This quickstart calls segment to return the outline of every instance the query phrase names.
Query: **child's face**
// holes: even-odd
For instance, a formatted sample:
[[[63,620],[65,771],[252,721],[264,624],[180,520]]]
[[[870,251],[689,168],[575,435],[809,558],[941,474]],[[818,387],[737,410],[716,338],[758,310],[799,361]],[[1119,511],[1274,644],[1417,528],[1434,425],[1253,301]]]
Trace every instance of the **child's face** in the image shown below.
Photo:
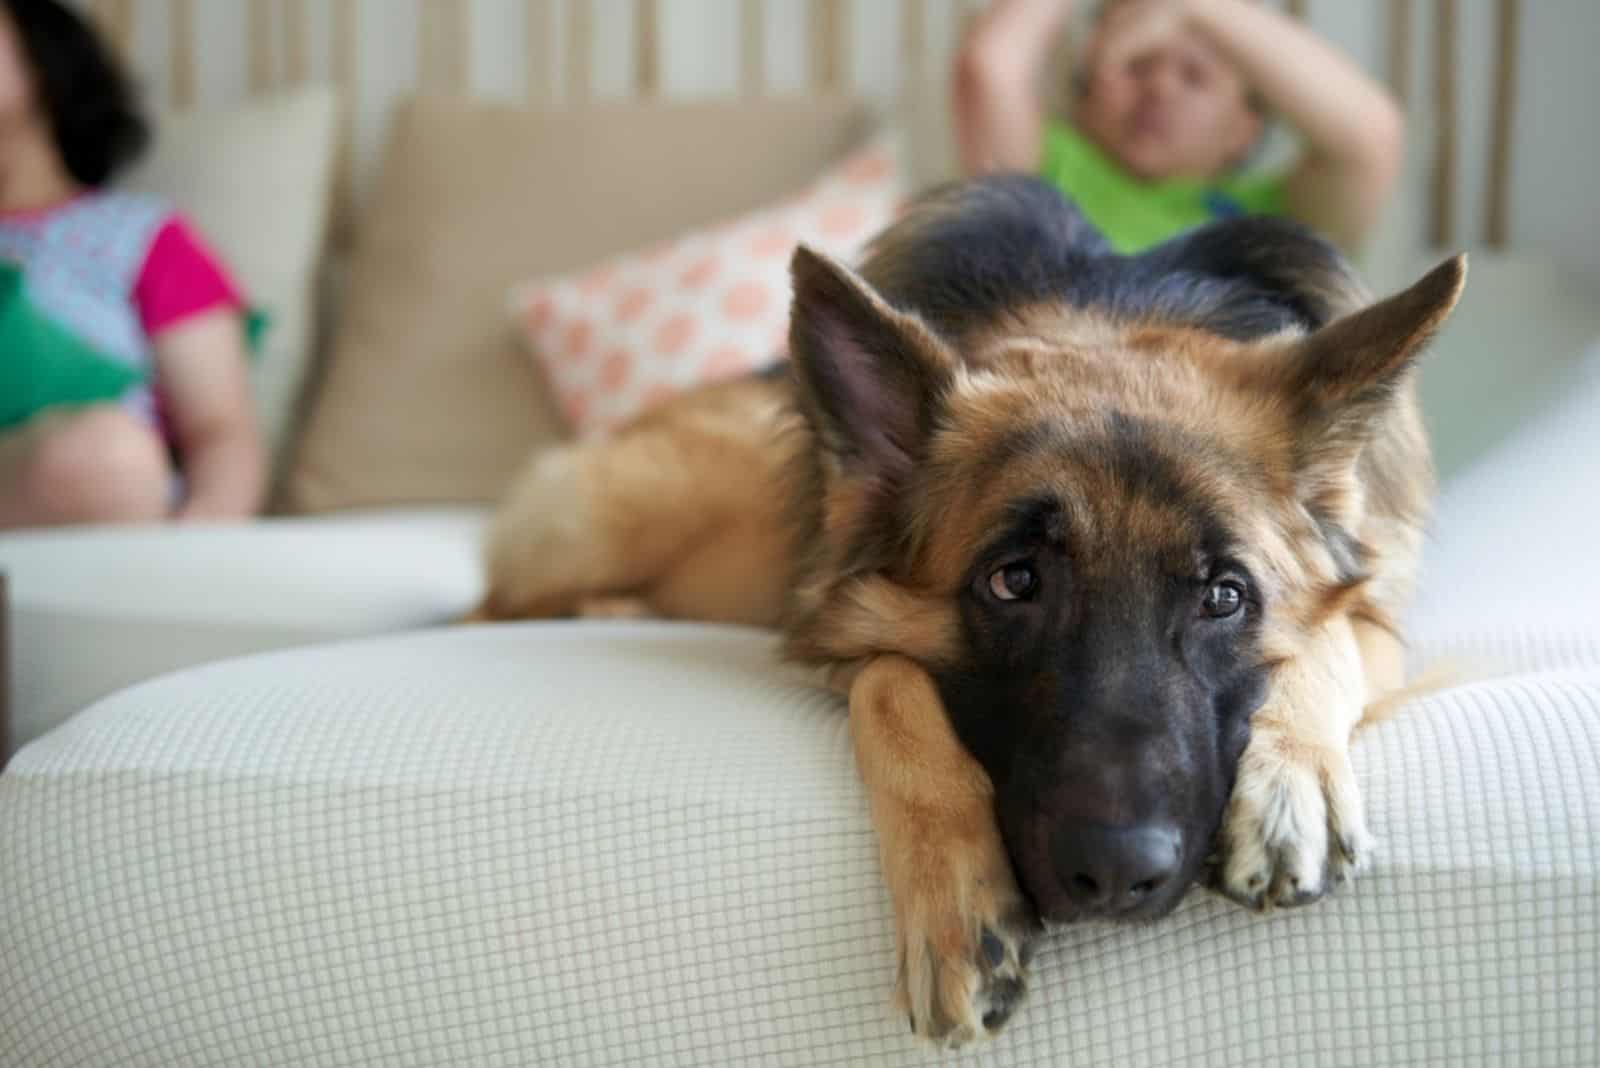
[[[21,39],[7,7],[0,3],[0,125],[7,125],[31,112],[30,68],[23,50]]]
[[[1133,174],[1148,180],[1215,177],[1237,162],[1261,134],[1261,118],[1248,103],[1245,82],[1201,36],[1183,27],[1172,7],[1157,0],[1124,0],[1105,13],[1086,54],[1089,76],[1076,103],[1074,121],[1080,130]]]

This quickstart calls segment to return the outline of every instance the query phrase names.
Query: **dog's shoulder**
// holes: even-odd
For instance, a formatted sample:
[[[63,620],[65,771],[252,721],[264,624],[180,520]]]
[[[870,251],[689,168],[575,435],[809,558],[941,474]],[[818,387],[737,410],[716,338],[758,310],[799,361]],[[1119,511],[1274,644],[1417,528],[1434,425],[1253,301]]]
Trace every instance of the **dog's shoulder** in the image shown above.
[[[1077,208],[1044,181],[1021,175],[1001,175],[940,186],[918,197],[897,222],[873,240],[861,269],[864,278],[892,305],[914,312],[945,337],[960,338],[970,327],[991,322],[1013,307],[1041,301],[1063,299],[1066,282],[1081,277],[1112,256],[1111,248]]]
[[[1011,310],[1053,301],[1128,321],[1156,321],[1201,328],[1231,339],[1245,340],[1296,328],[1312,330],[1366,303],[1367,298],[1353,271],[1336,249],[1304,226],[1278,217],[1248,216],[1209,223],[1135,256],[1118,255],[1080,211],[1048,182],[1022,175],[1005,175],[945,185],[917,199],[901,220],[874,240],[861,269],[864,276],[892,304],[916,313],[947,338],[960,339],[972,329],[993,324]]]
[[[1231,218],[1204,225],[1129,259],[1129,270],[1140,286],[1156,296],[1158,310],[1234,339],[1245,340],[1294,327],[1312,331],[1371,302],[1351,265],[1332,244],[1301,223],[1282,217],[1258,215]]]

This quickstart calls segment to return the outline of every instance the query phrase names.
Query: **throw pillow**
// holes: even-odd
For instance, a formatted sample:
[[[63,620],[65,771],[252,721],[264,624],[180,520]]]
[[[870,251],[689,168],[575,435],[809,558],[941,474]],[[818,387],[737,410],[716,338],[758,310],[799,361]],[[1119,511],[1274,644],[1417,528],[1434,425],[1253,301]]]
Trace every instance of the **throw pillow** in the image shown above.
[[[782,358],[789,314],[789,260],[798,243],[846,260],[855,258],[874,234],[892,221],[909,191],[905,154],[899,135],[885,131],[824,172],[798,194],[748,214],[563,275],[526,282],[512,289],[511,310],[524,342],[540,366],[574,432],[583,437],[613,429],[644,408],[684,389],[756,371]]]

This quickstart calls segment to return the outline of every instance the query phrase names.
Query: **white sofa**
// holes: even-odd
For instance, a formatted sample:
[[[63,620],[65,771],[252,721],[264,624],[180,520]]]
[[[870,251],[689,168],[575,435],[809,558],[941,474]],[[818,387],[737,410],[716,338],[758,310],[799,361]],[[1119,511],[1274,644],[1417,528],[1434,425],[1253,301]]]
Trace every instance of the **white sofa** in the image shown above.
[[[163,672],[228,657],[296,645],[441,623],[472,608],[480,588],[479,535],[485,517],[482,509],[440,508],[172,528],[88,529],[12,533],[0,536],[0,570],[8,573],[13,639],[13,740],[20,746],[110,693]]]
[[[716,628],[596,625],[437,629],[476,598],[479,511],[372,514],[178,531],[102,531],[0,537],[0,568],[11,574],[21,749],[0,783],[0,1064],[920,1063],[934,1056],[913,1044],[886,1004],[893,964],[889,914],[837,704],[771,659],[770,636]],[[1519,295],[1516,309],[1472,300],[1431,359],[1427,394],[1470,398],[1468,408],[1443,413],[1467,456],[1448,471],[1412,628],[1417,664],[1450,660],[1463,680],[1359,738],[1356,761],[1383,850],[1375,869],[1333,901],[1262,919],[1200,894],[1153,929],[1070,929],[1046,942],[1028,1007],[974,1064],[1592,1065],[1600,1003],[1600,575],[1591,563],[1600,510],[1600,348],[1492,351],[1518,328],[1504,317],[1546,314],[1600,339],[1592,304],[1538,283],[1547,268],[1479,260],[1472,279],[1479,292]],[[1473,416],[1470,404],[1518,404],[1526,414],[1510,429]],[[1511,383],[1479,373],[1499,358],[1521,361]],[[1472,375],[1450,382],[1452,352]]]
[[[174,674],[115,695],[24,750],[0,785],[0,1064],[144,1065],[203,1064],[914,1065],[949,1059],[917,1044],[887,1002],[894,964],[890,914],[842,717],[833,698],[773,663],[770,636],[691,626],[583,624],[461,628],[266,654]],[[1600,797],[1600,669],[1481,682],[1431,698],[1360,740],[1356,762],[1383,848],[1378,866],[1351,889],[1314,907],[1262,917],[1200,893],[1157,927],[1069,929],[1048,938],[1035,964],[1031,999],[1002,1035],[963,1060],[992,1065],[1589,1065],[1600,990],[1600,878],[1595,797]]]

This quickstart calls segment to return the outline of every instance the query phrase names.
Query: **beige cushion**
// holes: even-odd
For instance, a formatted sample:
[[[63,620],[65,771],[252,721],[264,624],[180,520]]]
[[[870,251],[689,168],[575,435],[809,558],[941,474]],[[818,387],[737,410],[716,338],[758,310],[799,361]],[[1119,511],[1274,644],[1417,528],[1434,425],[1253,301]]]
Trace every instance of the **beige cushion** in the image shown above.
[[[339,107],[335,91],[322,87],[307,87],[257,98],[236,108],[161,116],[153,151],[128,179],[127,186],[161,194],[190,216],[227,265],[249,299],[272,318],[261,358],[254,366],[255,404],[273,454],[282,457],[291,432],[315,334],[314,292],[324,244],[336,154]]]
[[[350,286],[326,376],[315,402],[287,490],[291,509],[313,511],[395,503],[492,501],[531,448],[565,434],[545,390],[517,345],[503,307],[508,286],[519,279],[566,270],[757,206],[799,187],[869,131],[865,109],[850,100],[786,100],[605,104],[553,113],[472,101],[413,101],[398,113],[376,197],[358,232]]]

